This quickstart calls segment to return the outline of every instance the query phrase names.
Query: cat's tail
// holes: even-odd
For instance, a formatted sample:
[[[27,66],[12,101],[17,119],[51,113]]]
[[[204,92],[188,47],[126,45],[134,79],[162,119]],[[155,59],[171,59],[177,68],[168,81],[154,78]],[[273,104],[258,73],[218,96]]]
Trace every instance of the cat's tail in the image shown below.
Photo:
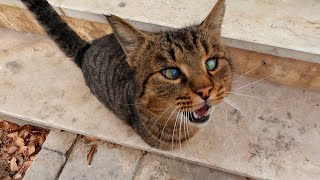
[[[67,56],[74,59],[74,61],[77,65],[81,67],[83,55],[90,45],[89,43],[80,38],[80,36],[76,34],[76,32],[71,29],[62,18],[58,15],[50,4],[45,0],[22,0],[26,7],[33,13],[35,17],[45,30],[47,33],[55,42],[66,55]]]

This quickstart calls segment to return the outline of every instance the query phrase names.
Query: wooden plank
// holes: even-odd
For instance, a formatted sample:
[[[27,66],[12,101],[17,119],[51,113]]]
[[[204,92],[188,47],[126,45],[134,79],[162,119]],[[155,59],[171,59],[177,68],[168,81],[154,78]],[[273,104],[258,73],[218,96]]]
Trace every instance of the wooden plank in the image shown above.
[[[113,33],[111,27],[107,24],[100,23],[98,22],[94,22],[86,20],[71,18],[72,17],[63,16],[63,18],[71,28],[75,30],[82,38],[88,41],[92,41],[93,40],[101,37],[107,34]]]
[[[259,67],[247,75],[258,79],[263,78],[270,76],[268,80],[282,84],[294,86],[305,89],[320,91],[320,64],[293,59],[274,56],[272,55],[263,54],[256,52],[233,48],[228,48],[231,57],[234,63],[236,72],[238,74],[243,74],[251,70],[256,67]]]
[[[23,32],[30,32],[32,33],[44,35],[45,33],[43,29],[42,28],[33,17],[31,13],[25,9],[9,6],[4,5],[0,5],[0,16],[8,25],[9,23],[9,29],[10,29]]]

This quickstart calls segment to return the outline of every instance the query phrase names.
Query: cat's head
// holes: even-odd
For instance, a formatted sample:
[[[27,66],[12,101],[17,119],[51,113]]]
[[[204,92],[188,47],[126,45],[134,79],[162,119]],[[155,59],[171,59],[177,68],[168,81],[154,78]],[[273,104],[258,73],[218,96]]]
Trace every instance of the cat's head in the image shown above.
[[[153,146],[164,149],[175,147],[195,134],[199,127],[208,121],[213,108],[222,101],[227,92],[231,90],[232,71],[230,59],[221,39],[221,26],[225,10],[225,0],[219,0],[207,17],[201,24],[174,31],[156,33],[142,32],[133,27],[118,17],[109,15],[108,20],[113,29],[114,33],[127,55],[127,62],[134,72],[134,78],[136,85],[136,108],[139,116],[139,120],[134,126],[144,140]]]

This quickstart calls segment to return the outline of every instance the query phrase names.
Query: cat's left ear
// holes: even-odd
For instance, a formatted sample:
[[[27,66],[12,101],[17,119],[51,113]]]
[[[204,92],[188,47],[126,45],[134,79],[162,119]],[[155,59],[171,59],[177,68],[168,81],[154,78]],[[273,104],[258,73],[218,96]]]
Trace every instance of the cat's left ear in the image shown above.
[[[214,7],[204,21],[200,24],[199,28],[215,35],[221,35],[221,27],[223,20],[225,12],[226,7],[225,2],[225,0],[218,0]]]
[[[121,19],[121,18],[114,15],[109,15],[111,16],[106,16],[108,21],[111,26],[113,30],[113,32],[121,45],[127,55],[129,55],[136,50],[141,43],[145,42],[148,37],[146,34],[130,25],[130,24]]]

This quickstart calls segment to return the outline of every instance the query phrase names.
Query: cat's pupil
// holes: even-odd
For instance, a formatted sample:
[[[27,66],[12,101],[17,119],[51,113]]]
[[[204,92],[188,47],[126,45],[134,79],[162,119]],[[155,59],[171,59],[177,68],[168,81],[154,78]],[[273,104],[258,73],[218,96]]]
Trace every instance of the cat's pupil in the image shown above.
[[[211,71],[215,69],[216,67],[216,63],[217,65],[216,60],[217,59],[210,59],[206,61],[206,69],[209,71]]]
[[[171,80],[177,79],[180,75],[180,71],[176,68],[169,68],[162,70],[163,77],[164,76],[169,79],[173,79]]]

